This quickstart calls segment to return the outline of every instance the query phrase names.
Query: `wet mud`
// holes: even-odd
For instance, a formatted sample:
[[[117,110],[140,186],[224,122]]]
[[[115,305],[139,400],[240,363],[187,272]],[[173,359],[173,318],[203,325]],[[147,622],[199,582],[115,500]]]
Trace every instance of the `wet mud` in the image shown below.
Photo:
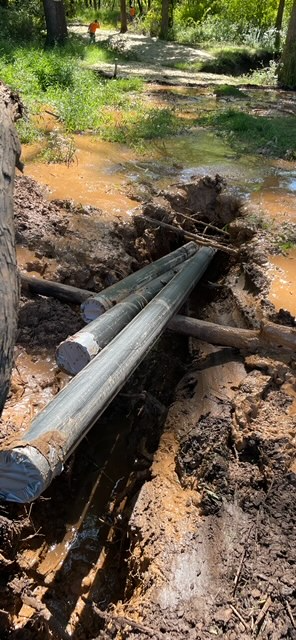
[[[181,337],[167,331],[66,465],[65,470],[33,505],[0,504],[0,576],[2,591],[0,618],[1,637],[28,640],[71,638],[78,640],[152,638],[162,639],[253,638],[295,638],[295,419],[296,409],[295,354],[274,351],[249,354]],[[256,203],[246,202],[218,176],[186,180],[184,173],[171,188],[166,184],[144,203],[134,202],[138,212],[236,247],[238,257],[219,252],[184,311],[194,317],[243,328],[258,328],[263,318],[294,326],[293,309],[273,304],[271,257],[276,262],[281,257],[282,224],[261,224]],[[111,218],[92,205],[53,200],[28,176],[17,178],[15,196],[16,226],[19,268],[31,274],[97,291],[179,245],[180,240],[158,228],[147,229],[139,219]],[[1,440],[17,431],[23,435],[33,417],[69,380],[54,364],[54,350],[59,342],[82,326],[78,307],[51,299],[21,295],[18,338],[10,394],[1,421]],[[289,240],[295,231],[292,220],[284,230]]]

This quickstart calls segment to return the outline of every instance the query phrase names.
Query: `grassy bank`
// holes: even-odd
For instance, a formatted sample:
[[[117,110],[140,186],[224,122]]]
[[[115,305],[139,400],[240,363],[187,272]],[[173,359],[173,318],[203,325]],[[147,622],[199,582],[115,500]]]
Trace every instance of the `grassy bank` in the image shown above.
[[[19,92],[25,106],[25,117],[18,124],[19,133],[23,143],[33,141],[46,135],[38,123],[36,116],[46,109],[52,111],[67,133],[88,131],[97,133],[105,140],[125,142],[130,145],[144,148],[146,140],[157,137],[162,137],[173,134],[180,126],[176,117],[168,109],[153,109],[142,100],[143,83],[139,78],[106,80],[87,68],[87,65],[101,62],[113,62],[117,54],[103,47],[90,45],[83,39],[73,36],[64,47],[47,51],[43,49],[41,41],[32,41],[28,44],[7,40],[0,42],[0,77],[2,81]]]
[[[223,136],[232,147],[239,153],[253,153],[285,158],[290,159],[296,159],[296,129],[294,116],[256,116],[239,110],[234,108],[230,108],[221,112],[216,112],[205,116],[201,116],[198,120],[199,124],[213,128],[215,132]]]

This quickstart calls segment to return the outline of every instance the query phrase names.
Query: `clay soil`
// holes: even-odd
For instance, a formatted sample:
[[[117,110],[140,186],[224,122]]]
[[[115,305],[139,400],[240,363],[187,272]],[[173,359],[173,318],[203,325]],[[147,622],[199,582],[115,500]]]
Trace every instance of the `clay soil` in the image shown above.
[[[237,638],[296,639],[295,540],[295,418],[296,412],[295,353],[277,351],[249,354],[166,333],[67,464],[63,473],[34,505],[0,504],[0,578],[1,582],[0,637],[26,640],[71,638],[116,640]],[[16,183],[15,200],[17,242],[22,248],[22,266],[27,272],[97,291],[177,246],[178,240],[160,229],[146,230],[143,222],[109,223],[99,210],[75,207],[69,203],[49,203],[35,181],[19,176]],[[195,317],[244,328],[257,328],[263,318],[294,326],[290,314],[276,312],[267,300],[268,286],[267,257],[275,241],[276,229],[272,236],[251,222],[240,202],[228,193],[221,177],[193,180],[160,193],[140,208],[147,215],[202,233],[206,222],[219,228],[227,225],[229,236],[209,227],[207,232],[220,241],[238,248],[238,257],[219,252],[184,311]],[[10,394],[1,421],[1,439],[24,432],[33,417],[69,380],[52,364],[56,344],[82,326],[78,307],[22,292],[18,339]],[[185,218],[198,211],[198,224]]]

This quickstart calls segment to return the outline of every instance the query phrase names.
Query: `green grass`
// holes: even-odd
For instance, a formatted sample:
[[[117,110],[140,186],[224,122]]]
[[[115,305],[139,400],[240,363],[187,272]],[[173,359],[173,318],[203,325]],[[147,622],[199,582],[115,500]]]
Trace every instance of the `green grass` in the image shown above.
[[[63,125],[65,133],[89,131],[98,133],[103,139],[122,142],[134,146],[142,146],[143,141],[174,134],[181,126],[176,117],[166,109],[153,109],[143,101],[141,95],[143,88],[143,81],[138,78],[105,80],[99,77],[97,73],[88,69],[87,65],[101,61],[112,61],[116,54],[103,47],[90,45],[79,38],[71,37],[65,47],[45,51],[37,44],[26,45],[0,42],[0,77],[6,84],[19,91],[25,106],[25,117],[17,124],[22,143],[31,142],[45,135],[36,125],[34,116],[42,111],[45,105],[56,114]]]
[[[214,94],[218,97],[232,97],[240,99],[244,99],[248,98],[248,95],[237,87],[233,85],[219,85],[214,88]]]
[[[229,109],[222,112],[202,116],[198,121],[200,125],[213,127],[218,133],[224,136],[229,144],[238,151],[242,153],[259,153],[272,156],[281,157],[287,157],[287,153],[291,158],[296,156],[296,125],[294,117],[281,117],[256,116],[234,109]]]

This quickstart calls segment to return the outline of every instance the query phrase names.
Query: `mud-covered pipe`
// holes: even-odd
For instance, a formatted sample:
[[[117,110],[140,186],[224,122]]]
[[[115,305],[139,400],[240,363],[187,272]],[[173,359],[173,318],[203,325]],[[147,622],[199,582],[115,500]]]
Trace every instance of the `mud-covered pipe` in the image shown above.
[[[157,277],[180,264],[195,254],[198,248],[195,242],[190,242],[185,245],[137,271],[86,300],[81,306],[81,310],[83,318],[87,323],[92,321],[101,315],[116,304],[128,296],[128,295]]]
[[[28,290],[33,293],[36,294],[49,297],[53,297],[65,302],[80,304],[94,294],[92,293],[94,292],[56,282],[33,277],[23,273],[21,273],[21,286],[24,291]]]
[[[72,453],[148,353],[162,333],[173,316],[180,308],[205,271],[215,252],[209,248],[202,248],[186,263],[174,277],[160,292],[105,349],[101,352],[61,391],[33,421],[29,430],[23,437],[23,441],[9,444],[0,451],[0,498],[9,501],[25,503],[36,499],[49,485],[54,477],[61,472],[64,462]]]
[[[76,375],[129,323],[159,292],[176,274],[181,267],[179,266],[168,271],[150,282],[144,287],[133,293],[73,335],[69,337],[59,345],[56,351],[56,361],[59,367],[71,375]]]

